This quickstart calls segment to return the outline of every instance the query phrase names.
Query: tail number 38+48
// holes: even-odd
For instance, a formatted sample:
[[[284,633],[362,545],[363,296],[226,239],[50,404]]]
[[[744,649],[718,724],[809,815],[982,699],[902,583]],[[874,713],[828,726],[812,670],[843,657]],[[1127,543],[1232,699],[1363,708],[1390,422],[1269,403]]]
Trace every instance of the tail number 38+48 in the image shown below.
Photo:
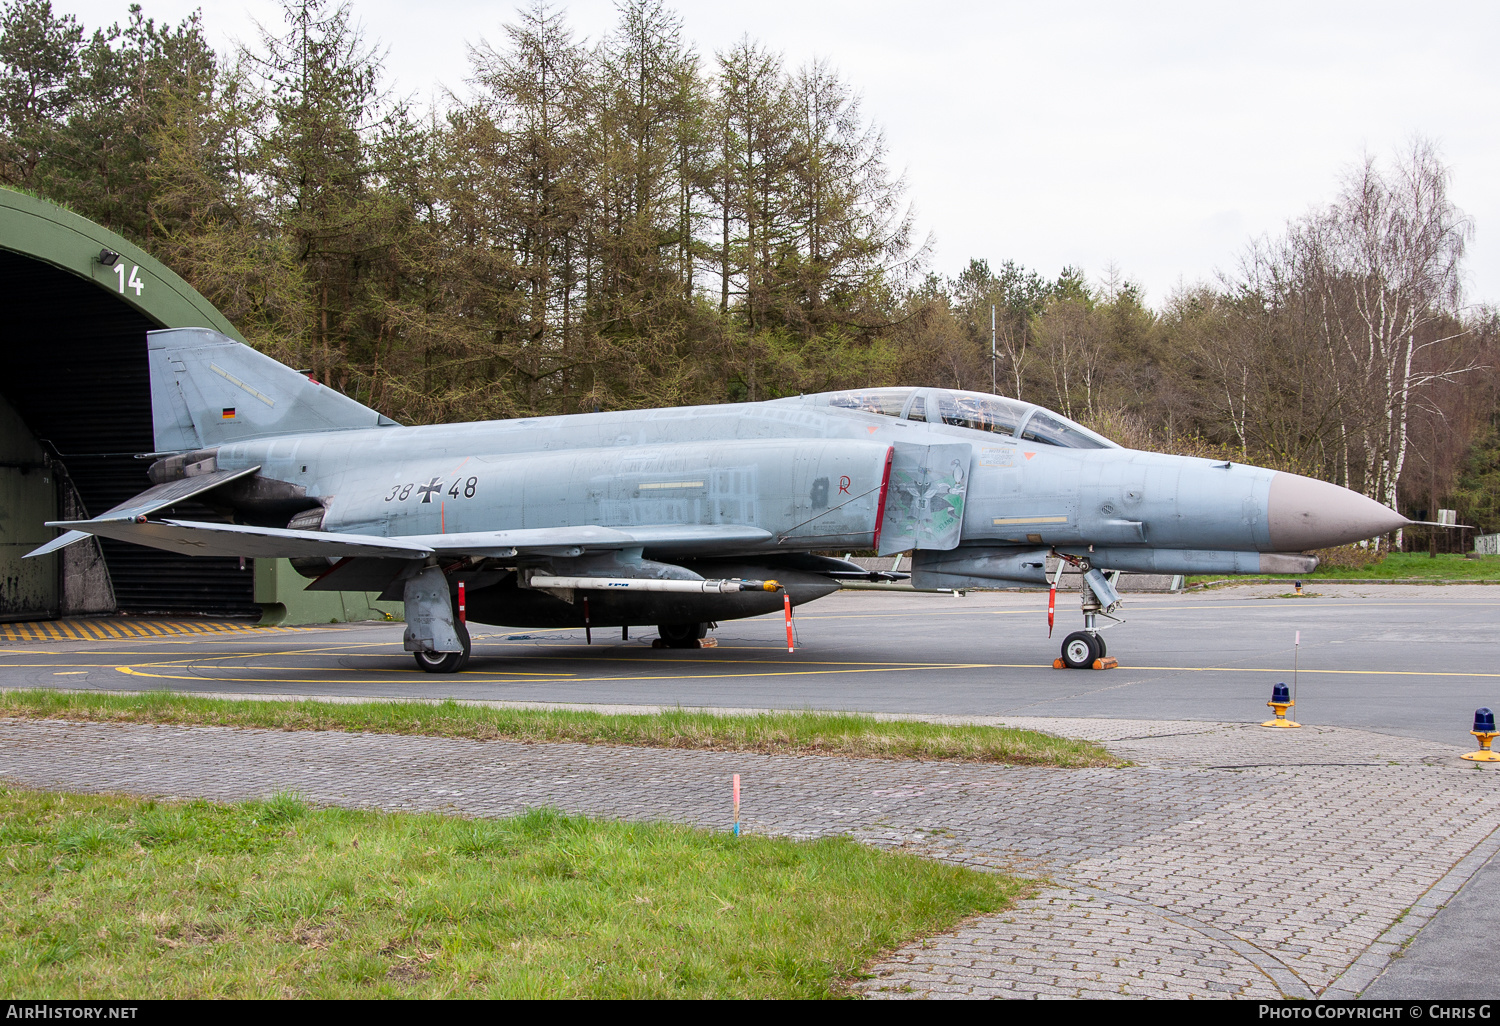
[[[461,498],[473,498],[477,490],[477,477],[472,476],[467,478],[455,478],[446,488],[442,478],[436,476],[426,483],[412,482],[394,485],[383,500],[387,502],[408,500],[415,494],[419,496],[422,503],[431,503],[434,495],[446,495],[455,499]]]

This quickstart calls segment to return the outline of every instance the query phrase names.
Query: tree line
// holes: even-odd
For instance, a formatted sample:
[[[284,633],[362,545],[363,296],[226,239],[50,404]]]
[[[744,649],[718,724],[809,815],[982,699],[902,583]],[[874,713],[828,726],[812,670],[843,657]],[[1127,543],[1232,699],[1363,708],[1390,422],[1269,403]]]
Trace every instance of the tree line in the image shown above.
[[[132,4],[125,23],[91,31],[46,0],[7,0],[0,12],[0,183],[61,203],[137,242],[185,277],[264,351],[407,423],[769,398],[835,388],[907,383],[1001,392],[1052,407],[1130,445],[1235,458],[1310,473],[1363,491],[1412,515],[1452,504],[1485,529],[1497,530],[1496,313],[1463,305],[1461,264],[1473,224],[1448,198],[1448,172],[1431,144],[1418,139],[1388,163],[1366,158],[1347,172],[1337,197],[1272,237],[1255,241],[1219,280],[1178,289],[1156,309],[1114,268],[1095,281],[1077,267],[1050,277],[1016,262],[975,259],[953,279],[928,271],[932,240],[921,236],[878,125],[863,111],[857,90],[825,60],[797,68],[751,37],[711,56],[698,53],[663,0],[619,0],[616,27],[596,43],[576,38],[563,10],[541,0],[519,10],[498,41],[471,44],[466,77],[429,109],[419,109],[385,80],[382,51],[361,37],[347,1],[284,0],[283,21],[235,53],[214,53],[198,16],[161,26]]]

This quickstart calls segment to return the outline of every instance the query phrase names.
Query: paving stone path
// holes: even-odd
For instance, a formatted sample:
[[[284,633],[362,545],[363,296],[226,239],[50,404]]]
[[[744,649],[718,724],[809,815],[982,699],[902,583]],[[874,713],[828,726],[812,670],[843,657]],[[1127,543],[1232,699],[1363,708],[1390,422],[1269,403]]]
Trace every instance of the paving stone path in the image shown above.
[[[742,774],[745,828],[799,838],[845,832],[869,843],[913,849],[937,858],[1045,879],[1039,894],[1008,911],[902,948],[880,961],[860,989],[868,996],[1124,996],[1353,997],[1365,989],[1416,932],[1500,845],[1500,773],[1460,761],[1453,746],[1336,728],[1273,731],[1251,726],[1194,722],[1005,718],[1006,723],[1097,740],[1137,765],[1121,769],[1068,770],[498,742],[356,734],[0,720],[0,778],[36,787],[235,800],[295,789],[314,803],[498,817],[543,804],[594,815],[728,826],[730,774]]]

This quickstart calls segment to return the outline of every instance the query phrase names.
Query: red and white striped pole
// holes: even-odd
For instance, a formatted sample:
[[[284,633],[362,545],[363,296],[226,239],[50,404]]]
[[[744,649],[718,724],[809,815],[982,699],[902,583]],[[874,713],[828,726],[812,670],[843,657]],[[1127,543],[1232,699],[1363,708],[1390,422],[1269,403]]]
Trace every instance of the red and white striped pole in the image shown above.
[[[784,596],[784,607],[788,653],[794,652],[794,640],[792,616],[792,605],[791,605],[789,594]]]
[[[740,774],[733,774],[733,832],[735,836],[740,836]]]

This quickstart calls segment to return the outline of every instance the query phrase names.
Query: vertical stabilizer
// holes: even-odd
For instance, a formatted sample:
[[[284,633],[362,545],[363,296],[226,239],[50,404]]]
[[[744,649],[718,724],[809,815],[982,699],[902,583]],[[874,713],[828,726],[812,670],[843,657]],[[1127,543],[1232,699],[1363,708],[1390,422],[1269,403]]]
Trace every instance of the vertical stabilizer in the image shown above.
[[[392,420],[246,346],[208,328],[179,328],[148,332],[148,350],[156,452],[209,448],[252,438],[396,425]]]

